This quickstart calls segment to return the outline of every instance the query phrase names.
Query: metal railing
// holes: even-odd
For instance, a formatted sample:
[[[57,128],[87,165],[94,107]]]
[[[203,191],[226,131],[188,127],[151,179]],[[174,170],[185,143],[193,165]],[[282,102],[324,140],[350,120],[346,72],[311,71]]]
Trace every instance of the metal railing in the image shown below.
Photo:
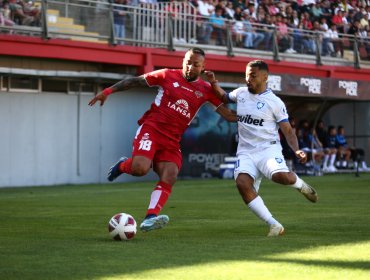
[[[197,45],[207,50],[214,50],[230,56],[239,55],[254,55],[270,57],[276,61],[282,60],[282,56],[309,60],[313,61],[318,65],[325,63],[334,63],[341,60],[348,63],[352,63],[355,68],[360,68],[361,58],[365,59],[366,54],[365,49],[370,52],[370,38],[360,38],[342,33],[335,43],[335,51],[328,52],[328,40],[324,38],[323,32],[318,31],[314,32],[300,29],[288,29],[288,34],[282,35],[275,26],[255,23],[239,22],[211,17],[202,17],[198,15],[195,7],[187,2],[175,2],[151,4],[140,4],[136,6],[131,6],[114,4],[107,1],[79,0],[41,0],[38,5],[42,10],[41,26],[37,27],[19,26],[0,26],[0,31],[2,32],[32,36],[41,36],[45,39],[61,38],[75,40],[85,40],[115,45],[120,44],[137,46],[166,48],[170,50],[190,47]]]

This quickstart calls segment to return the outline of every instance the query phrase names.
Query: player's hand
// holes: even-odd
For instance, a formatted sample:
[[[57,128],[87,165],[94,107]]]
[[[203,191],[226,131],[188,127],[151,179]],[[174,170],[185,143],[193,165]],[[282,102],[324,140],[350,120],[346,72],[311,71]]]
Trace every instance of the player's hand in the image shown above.
[[[204,71],[204,73],[208,82],[212,84],[212,83],[216,83],[217,81],[215,77],[215,76],[214,72],[210,71]]]
[[[295,154],[298,159],[300,163],[306,163],[307,161],[307,155],[304,151],[300,150],[297,150],[295,153]]]
[[[97,94],[94,98],[89,101],[88,105],[91,106],[96,105],[94,104],[98,101],[100,102],[100,106],[103,106],[107,98],[107,96],[102,93],[98,93],[100,94]]]

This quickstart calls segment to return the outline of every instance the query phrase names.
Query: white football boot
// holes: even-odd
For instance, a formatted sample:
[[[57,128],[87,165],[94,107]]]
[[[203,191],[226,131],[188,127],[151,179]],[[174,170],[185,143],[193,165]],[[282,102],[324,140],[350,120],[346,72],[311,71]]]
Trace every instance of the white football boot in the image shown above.
[[[274,224],[270,226],[270,230],[267,236],[268,237],[275,237],[279,236],[284,235],[285,231],[283,226],[280,224]]]
[[[299,191],[310,201],[314,203],[316,203],[318,200],[318,196],[316,190],[305,182],[303,180],[303,184],[301,189],[296,189]]]

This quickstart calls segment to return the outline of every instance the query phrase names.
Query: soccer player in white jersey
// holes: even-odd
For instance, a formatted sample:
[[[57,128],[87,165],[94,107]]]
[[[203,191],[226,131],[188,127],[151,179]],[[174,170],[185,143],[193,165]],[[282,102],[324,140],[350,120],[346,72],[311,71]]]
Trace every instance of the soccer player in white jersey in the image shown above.
[[[268,66],[263,60],[256,60],[248,63],[246,70],[246,87],[241,87],[229,93],[222,90],[212,72],[206,72],[207,78],[217,95],[224,103],[235,102],[237,106],[239,141],[237,152],[237,161],[234,172],[234,176],[238,190],[244,201],[255,215],[268,224],[270,228],[268,236],[278,236],[284,234],[284,228],[272,215],[258,194],[260,182],[263,176],[277,183],[290,186],[297,189],[311,202],[317,202],[318,198],[316,191],[293,172],[289,170],[282,154],[282,148],[279,140],[278,129],[280,128],[298,159],[303,163],[307,161],[307,156],[303,151],[299,150],[297,138],[288,120],[288,115],[284,102],[267,87],[268,71]]]

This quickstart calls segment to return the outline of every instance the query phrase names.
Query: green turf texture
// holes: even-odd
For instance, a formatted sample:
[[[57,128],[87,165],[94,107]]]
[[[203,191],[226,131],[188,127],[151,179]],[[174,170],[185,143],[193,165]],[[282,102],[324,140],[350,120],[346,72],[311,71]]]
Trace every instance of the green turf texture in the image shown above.
[[[107,226],[109,220],[115,213],[126,212],[134,216],[139,225],[144,215],[155,182],[0,189],[0,279],[199,279],[370,279],[370,174],[361,174],[360,178],[352,174],[303,178],[317,189],[320,197],[318,204],[309,203],[297,190],[264,180],[261,187],[261,195],[274,216],[285,226],[286,235],[276,238],[267,238],[268,227],[254,216],[242,201],[232,180],[182,180],[178,181],[166,206],[162,213],[170,216],[170,223],[163,229],[146,233],[139,232],[132,241],[114,241],[109,238]]]

